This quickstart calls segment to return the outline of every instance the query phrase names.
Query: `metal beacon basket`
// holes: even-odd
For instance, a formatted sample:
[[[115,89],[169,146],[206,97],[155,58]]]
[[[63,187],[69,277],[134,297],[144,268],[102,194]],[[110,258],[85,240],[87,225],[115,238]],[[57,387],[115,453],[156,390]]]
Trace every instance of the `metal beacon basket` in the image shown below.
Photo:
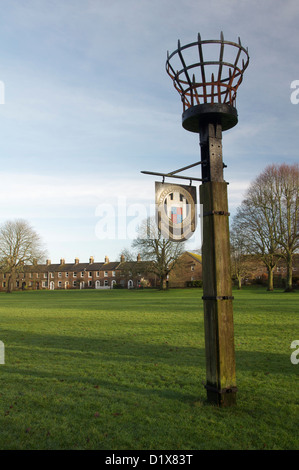
[[[199,125],[207,113],[211,119],[219,117],[223,130],[229,129],[237,124],[236,100],[237,90],[243,79],[243,74],[249,63],[248,49],[243,47],[239,38],[238,43],[224,40],[222,31],[219,40],[202,40],[199,33],[197,41],[183,46],[178,42],[178,47],[172,54],[167,53],[166,70],[173,81],[173,85],[180,95],[183,105],[182,125],[187,130],[194,132],[199,132]]]

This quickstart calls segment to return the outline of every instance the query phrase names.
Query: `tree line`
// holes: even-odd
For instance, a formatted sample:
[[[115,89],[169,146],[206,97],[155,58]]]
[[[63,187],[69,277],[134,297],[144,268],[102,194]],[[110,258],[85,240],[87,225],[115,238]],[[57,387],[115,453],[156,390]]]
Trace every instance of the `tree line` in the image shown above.
[[[293,291],[292,275],[294,255],[298,252],[299,246],[298,214],[299,210],[299,164],[290,165],[282,164],[280,165],[269,165],[250,185],[241,204],[238,208],[231,227],[231,249],[233,274],[238,280],[240,288],[242,278],[244,278],[250,269],[249,258],[259,260],[266,266],[268,277],[268,290],[273,291],[273,274],[280,260],[284,259],[287,270],[285,292]]]

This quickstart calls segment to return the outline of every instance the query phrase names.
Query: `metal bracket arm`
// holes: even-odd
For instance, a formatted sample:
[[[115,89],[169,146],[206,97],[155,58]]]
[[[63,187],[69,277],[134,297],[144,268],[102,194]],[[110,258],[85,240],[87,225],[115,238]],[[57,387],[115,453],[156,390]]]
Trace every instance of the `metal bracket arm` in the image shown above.
[[[202,179],[188,176],[180,176],[169,173],[152,172],[148,171],[141,171],[141,173],[146,174],[158,176],[162,176],[163,178],[168,177],[172,178],[183,179],[191,181],[202,181]]]

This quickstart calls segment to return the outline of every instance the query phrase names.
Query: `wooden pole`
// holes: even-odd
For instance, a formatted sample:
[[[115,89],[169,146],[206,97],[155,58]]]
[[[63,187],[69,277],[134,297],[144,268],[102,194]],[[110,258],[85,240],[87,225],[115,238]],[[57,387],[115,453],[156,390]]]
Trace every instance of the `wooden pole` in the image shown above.
[[[203,269],[203,289],[206,363],[206,385],[208,401],[221,406],[228,406],[236,404],[236,381],[234,340],[231,273],[227,189],[227,183],[223,181],[222,142],[222,133],[221,124],[208,124],[202,127],[200,133],[202,158],[206,163],[203,169],[203,176],[204,182],[200,188],[200,201],[203,206],[203,245],[202,249]]]

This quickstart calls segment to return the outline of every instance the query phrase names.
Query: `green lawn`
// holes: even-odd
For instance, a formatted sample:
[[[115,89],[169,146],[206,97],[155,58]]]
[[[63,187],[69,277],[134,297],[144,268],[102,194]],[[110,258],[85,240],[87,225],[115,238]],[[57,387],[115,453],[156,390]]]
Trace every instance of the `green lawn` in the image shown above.
[[[20,292],[11,294],[0,294],[0,339],[5,345],[5,365],[0,365],[0,449],[76,449],[133,450],[258,449],[298,449],[299,396],[298,391],[299,365],[291,364],[291,341],[298,339],[299,292],[287,294],[280,291],[269,293],[261,288],[249,288],[243,291],[234,291],[234,314],[238,394],[236,407],[220,409],[206,403],[206,392],[202,384],[205,378],[203,310],[200,289],[172,290],[165,292],[146,290]]]

